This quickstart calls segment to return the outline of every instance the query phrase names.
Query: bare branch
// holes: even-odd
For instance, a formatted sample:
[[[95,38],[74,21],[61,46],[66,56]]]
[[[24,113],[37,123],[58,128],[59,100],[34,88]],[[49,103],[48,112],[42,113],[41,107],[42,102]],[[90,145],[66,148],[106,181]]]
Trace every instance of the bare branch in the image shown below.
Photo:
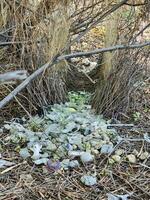
[[[141,48],[145,46],[150,46],[150,41],[148,42],[142,43],[142,44],[126,45],[118,45],[110,47],[98,49],[92,51],[84,52],[79,52],[66,55],[60,56],[59,55],[58,60],[67,59],[69,59],[75,57],[79,57],[88,56],[101,53],[104,52],[113,51],[117,50],[130,49]]]
[[[14,41],[10,42],[12,41],[8,42],[2,42],[1,41],[0,46],[6,46],[14,44],[19,44],[28,43],[25,41],[21,41],[23,42],[19,41],[14,42],[16,41]]]
[[[64,50],[64,51],[68,49],[71,45],[78,41],[86,34],[93,28],[98,24],[110,14],[114,12],[122,6],[126,4],[125,3],[129,0],[122,0],[122,1],[113,7],[109,10],[107,11],[101,16],[88,28],[73,40],[72,39],[71,44],[70,42],[68,46],[67,44],[67,46]]]
[[[132,41],[136,41],[134,40],[141,34],[148,28],[150,27],[150,23],[149,23],[141,30],[133,37]]]
[[[134,7],[139,6],[143,6],[149,4],[146,2],[144,3],[139,3],[135,4],[129,3],[125,3],[125,5],[132,6],[136,6]]]
[[[10,101],[21,91],[32,81],[39,75],[49,67],[51,67],[58,62],[55,61],[51,63],[49,62],[44,65],[40,68],[34,72],[25,80],[18,86],[7,96],[1,101],[0,102],[0,110],[3,107]]]
[[[25,80],[17,87],[7,96],[1,101],[0,102],[0,108],[4,107],[9,101],[10,101],[21,91],[32,81],[38,76],[43,73],[46,69],[51,67],[61,61],[65,59],[69,59],[75,57],[89,56],[94,54],[98,54],[104,52],[112,51],[122,49],[128,49],[141,48],[145,46],[149,46],[150,44],[150,42],[147,42],[142,44],[126,45],[119,45],[107,48],[104,48],[91,51],[87,52],[82,52],[71,54],[66,55],[58,56],[55,57],[52,62],[48,62],[40,68],[38,69],[34,72]]]

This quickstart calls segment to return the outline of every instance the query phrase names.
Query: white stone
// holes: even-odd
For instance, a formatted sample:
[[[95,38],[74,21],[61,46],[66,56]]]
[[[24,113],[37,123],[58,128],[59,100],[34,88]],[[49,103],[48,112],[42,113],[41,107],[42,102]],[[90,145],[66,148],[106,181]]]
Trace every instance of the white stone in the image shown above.
[[[94,160],[94,156],[90,153],[89,152],[85,152],[81,154],[80,158],[83,163],[93,162],[92,161]]]
[[[130,163],[136,163],[136,159],[135,155],[131,154],[127,155],[127,158]]]
[[[80,166],[79,162],[77,160],[73,160],[69,162],[69,167],[71,168],[75,168]]]
[[[121,157],[118,155],[113,155],[112,158],[114,161],[119,163],[121,161]]]
[[[92,186],[97,184],[97,178],[94,176],[85,175],[81,177],[81,182],[87,186]]]

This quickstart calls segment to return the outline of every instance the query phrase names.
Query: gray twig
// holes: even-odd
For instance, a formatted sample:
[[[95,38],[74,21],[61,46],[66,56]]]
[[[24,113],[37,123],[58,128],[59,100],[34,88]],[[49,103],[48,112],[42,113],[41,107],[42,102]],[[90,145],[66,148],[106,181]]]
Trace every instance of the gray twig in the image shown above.
[[[81,52],[72,54],[64,55],[56,57],[55,58],[52,62],[48,62],[34,72],[25,80],[17,87],[7,96],[1,101],[0,102],[0,110],[3,107],[10,101],[21,91],[32,81],[39,75],[43,73],[46,69],[51,67],[56,64],[62,60],[71,58],[75,57],[90,56],[88,55],[98,54],[102,52],[112,51],[122,49],[130,49],[139,48],[150,45],[150,42],[146,42],[146,43],[130,45],[119,45],[111,47],[99,49],[87,52]]]

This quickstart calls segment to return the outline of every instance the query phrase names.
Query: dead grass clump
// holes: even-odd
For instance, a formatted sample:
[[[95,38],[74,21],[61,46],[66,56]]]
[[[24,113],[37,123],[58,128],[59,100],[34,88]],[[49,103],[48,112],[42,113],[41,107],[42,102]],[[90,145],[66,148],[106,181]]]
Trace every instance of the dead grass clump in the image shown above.
[[[105,59],[105,56],[103,56],[104,59],[99,72],[99,79],[92,101],[93,107],[97,113],[102,113],[110,117],[115,117],[122,113],[126,113],[132,100],[131,95],[135,89],[138,81],[142,81],[144,73],[148,65],[148,61],[149,47],[135,50],[125,50],[120,52],[110,53],[110,58],[112,59],[112,63],[108,63],[109,58]],[[117,38],[117,44],[121,43],[122,44],[129,44],[142,43],[142,41],[137,37],[142,34],[144,30],[139,30],[142,23],[144,20],[147,25],[149,17],[148,13],[143,10],[147,8],[147,4],[141,8],[136,8],[130,11],[129,7],[125,7],[121,10],[120,15],[118,27]],[[104,78],[104,72],[107,72],[107,68],[110,68],[110,64],[112,65],[109,73],[108,71],[108,77]],[[107,65],[104,68],[103,65]]]
[[[37,69],[42,65],[48,61],[51,61],[55,55],[59,54],[60,50],[64,48],[65,45],[68,38],[68,34],[70,25],[68,20],[67,1],[42,1],[44,0],[35,1],[27,0],[15,1],[11,3],[5,0],[1,1],[0,13],[1,17],[0,24],[0,30],[1,28],[3,42],[9,41],[13,43],[8,45],[1,49],[0,54],[0,63],[4,63],[0,67],[0,73],[9,71],[17,69],[25,69],[30,74]],[[26,91],[17,97],[18,100],[24,109],[30,111],[34,110],[38,107],[51,103],[63,101],[65,99],[66,93],[64,79],[64,74],[66,71],[66,63],[62,62],[58,65],[53,67],[53,70],[49,69],[44,72],[41,77],[38,77],[34,82],[30,84]],[[0,86],[1,94],[0,99],[3,99],[17,84],[8,84],[6,90],[6,86]],[[6,69],[6,65],[13,66]],[[18,42],[16,43],[14,45],[13,42]],[[22,104],[23,101],[26,104]]]
[[[130,51],[123,51],[120,55],[119,61],[116,64],[116,65],[110,74],[110,75],[107,80],[108,81],[104,81],[103,78],[99,80],[95,93],[92,100],[93,106],[98,113],[102,113],[105,115],[112,117],[116,117],[122,113],[126,113],[129,109],[129,105],[130,105],[132,100],[131,99],[132,94],[136,88],[139,81],[142,81],[144,76],[144,72],[148,63],[147,62],[147,58],[148,52],[143,50],[132,50]]]

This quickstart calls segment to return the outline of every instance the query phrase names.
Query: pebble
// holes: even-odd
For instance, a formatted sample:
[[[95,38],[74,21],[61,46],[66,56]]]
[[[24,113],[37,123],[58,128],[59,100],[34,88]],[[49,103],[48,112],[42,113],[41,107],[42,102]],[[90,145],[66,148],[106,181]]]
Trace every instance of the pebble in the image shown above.
[[[74,157],[72,158],[81,156],[81,154],[85,153],[81,151],[68,151],[68,156],[70,157]]]
[[[121,156],[124,152],[124,150],[123,149],[119,149],[115,151],[115,154]]]
[[[108,144],[104,144],[101,148],[101,153],[104,154],[108,154],[112,153],[114,149],[113,146],[113,145]]]
[[[51,151],[55,151],[57,148],[55,144],[54,144],[50,141],[49,141],[46,147],[47,149]]]
[[[97,184],[97,178],[95,176],[85,175],[81,177],[81,182],[87,186],[92,186]]]
[[[121,157],[118,155],[113,155],[112,158],[114,161],[119,163],[121,161]]]
[[[66,170],[70,167],[69,166],[70,160],[68,159],[64,159],[61,163],[62,168]]]
[[[79,162],[77,161],[79,160],[73,160],[69,162],[69,167],[71,168],[75,168],[80,166]]]
[[[127,158],[129,162],[134,164],[135,162],[136,164],[136,159],[135,155],[131,154],[127,155]]]
[[[144,160],[148,158],[149,157],[149,153],[146,151],[142,153],[139,158],[142,160]]]
[[[93,162],[92,161],[94,160],[94,156],[90,153],[89,152],[85,152],[81,154],[80,158],[83,163]]]

